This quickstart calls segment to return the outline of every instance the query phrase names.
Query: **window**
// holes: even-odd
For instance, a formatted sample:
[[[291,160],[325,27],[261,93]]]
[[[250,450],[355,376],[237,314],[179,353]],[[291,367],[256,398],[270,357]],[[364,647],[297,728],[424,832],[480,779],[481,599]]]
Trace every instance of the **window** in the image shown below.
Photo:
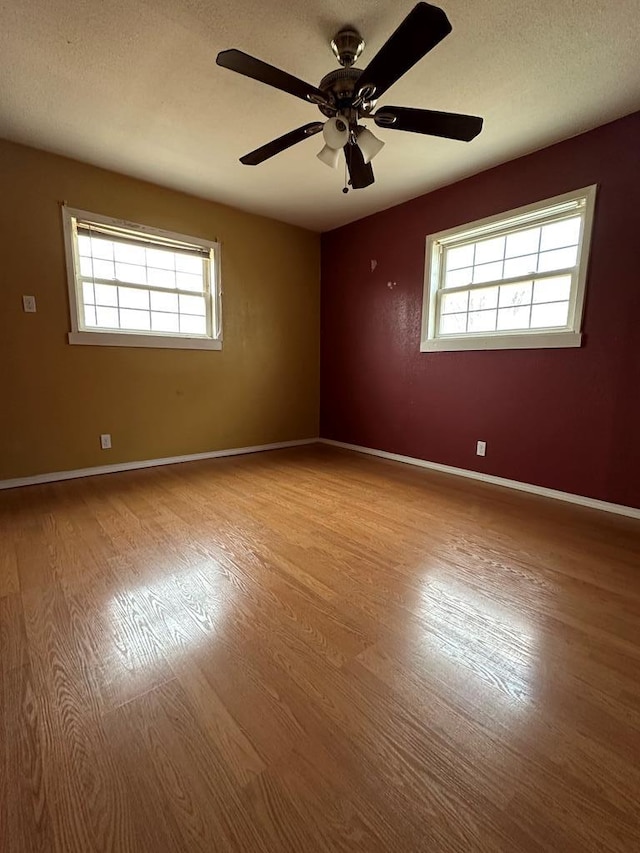
[[[422,351],[580,346],[582,314],[590,236],[596,187],[587,188],[427,237],[423,318]]]
[[[163,231],[64,207],[63,211],[70,296],[72,330],[68,338],[71,344],[213,349],[221,349],[219,274],[219,247],[216,243]]]

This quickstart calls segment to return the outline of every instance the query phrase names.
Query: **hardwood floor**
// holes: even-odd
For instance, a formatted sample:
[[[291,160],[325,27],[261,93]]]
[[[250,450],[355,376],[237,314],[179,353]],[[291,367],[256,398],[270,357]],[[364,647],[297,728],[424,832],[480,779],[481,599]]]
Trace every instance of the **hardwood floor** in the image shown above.
[[[0,493],[0,736],[0,846],[3,851],[115,851],[398,852],[636,851],[640,849],[640,523],[320,446],[96,477]]]

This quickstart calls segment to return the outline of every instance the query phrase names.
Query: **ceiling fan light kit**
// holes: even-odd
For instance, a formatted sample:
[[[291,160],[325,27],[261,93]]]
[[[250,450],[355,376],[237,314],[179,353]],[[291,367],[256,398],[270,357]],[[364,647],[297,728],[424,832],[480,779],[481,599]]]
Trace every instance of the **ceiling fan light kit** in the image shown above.
[[[335,169],[338,165],[342,151],[342,148],[333,148],[325,144],[317,156],[319,160],[328,166]]]
[[[357,133],[357,144],[362,152],[365,164],[367,164],[381,151],[385,144],[382,140],[378,139],[372,132],[365,127],[359,125]]]
[[[329,119],[324,123],[323,130],[323,134],[325,145],[333,149],[342,149],[349,140],[349,120],[339,115]]]
[[[216,60],[218,65],[314,104],[327,119],[323,122],[313,122],[290,132],[239,158],[244,165],[257,165],[322,130],[324,146],[317,156],[325,164],[336,168],[343,150],[351,188],[358,189],[373,185],[374,178],[371,161],[386,144],[361,124],[362,120],[372,119],[378,127],[469,142],[481,132],[483,121],[481,117],[407,107],[385,106],[375,112],[377,101],[398,80],[453,30],[443,9],[421,1],[416,5],[365,68],[361,70],[354,65],[364,50],[365,44],[360,34],[351,27],[342,29],[331,42],[331,49],[342,67],[329,72],[316,87],[241,51],[234,49],[220,52]]]

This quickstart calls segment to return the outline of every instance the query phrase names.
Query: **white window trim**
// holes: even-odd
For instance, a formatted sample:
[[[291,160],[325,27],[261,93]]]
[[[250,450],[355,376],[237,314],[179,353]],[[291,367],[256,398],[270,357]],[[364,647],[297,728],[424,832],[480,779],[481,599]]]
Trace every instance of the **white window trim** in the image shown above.
[[[426,238],[425,269],[422,315],[422,329],[420,351],[425,352],[580,347],[582,342],[582,324],[589,254],[597,185],[590,186],[430,235]],[[469,238],[481,230],[487,229],[487,237],[491,234],[490,226],[556,205],[585,198],[584,217],[578,252],[576,286],[572,287],[568,326],[557,330],[520,330],[508,333],[500,332],[489,332],[481,334],[440,337],[436,337],[438,296],[440,273],[441,243],[451,243],[455,239]],[[494,282],[502,284],[520,280],[532,280],[530,275]],[[492,282],[483,282],[479,287],[491,286]],[[558,271],[551,271],[548,275],[558,275]]]
[[[220,281],[221,251],[219,243],[170,231],[163,230],[70,207],[63,203],[62,210],[71,328],[68,337],[69,344],[130,347],[217,350],[222,350],[222,297]],[[80,328],[78,295],[79,279],[75,271],[80,268],[74,231],[74,220],[83,220],[116,227],[189,244],[203,248],[213,254],[213,274],[209,282],[211,303],[212,337],[200,336],[173,335],[168,333],[140,332],[95,329],[91,330]]]

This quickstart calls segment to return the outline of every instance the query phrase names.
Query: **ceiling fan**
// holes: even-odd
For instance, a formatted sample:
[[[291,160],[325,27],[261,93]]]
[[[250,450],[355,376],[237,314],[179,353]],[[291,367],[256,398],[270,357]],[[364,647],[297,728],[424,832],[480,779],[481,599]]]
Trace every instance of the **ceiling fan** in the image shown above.
[[[344,151],[350,186],[354,189],[366,188],[375,182],[371,161],[385,144],[361,124],[362,120],[371,119],[380,127],[471,142],[480,132],[484,123],[481,117],[405,107],[385,106],[373,113],[377,100],[403,75],[453,30],[444,10],[424,2],[419,2],[386,42],[364,70],[354,67],[366,44],[354,28],[346,28],[337,33],[330,45],[341,67],[326,74],[316,87],[239,50],[233,49],[220,52],[216,60],[217,64],[316,105],[327,121],[309,123],[273,140],[240,158],[240,162],[246,165],[257,165],[311,136],[322,131],[325,145],[318,155],[321,161],[334,168],[339,164],[340,152]]]

